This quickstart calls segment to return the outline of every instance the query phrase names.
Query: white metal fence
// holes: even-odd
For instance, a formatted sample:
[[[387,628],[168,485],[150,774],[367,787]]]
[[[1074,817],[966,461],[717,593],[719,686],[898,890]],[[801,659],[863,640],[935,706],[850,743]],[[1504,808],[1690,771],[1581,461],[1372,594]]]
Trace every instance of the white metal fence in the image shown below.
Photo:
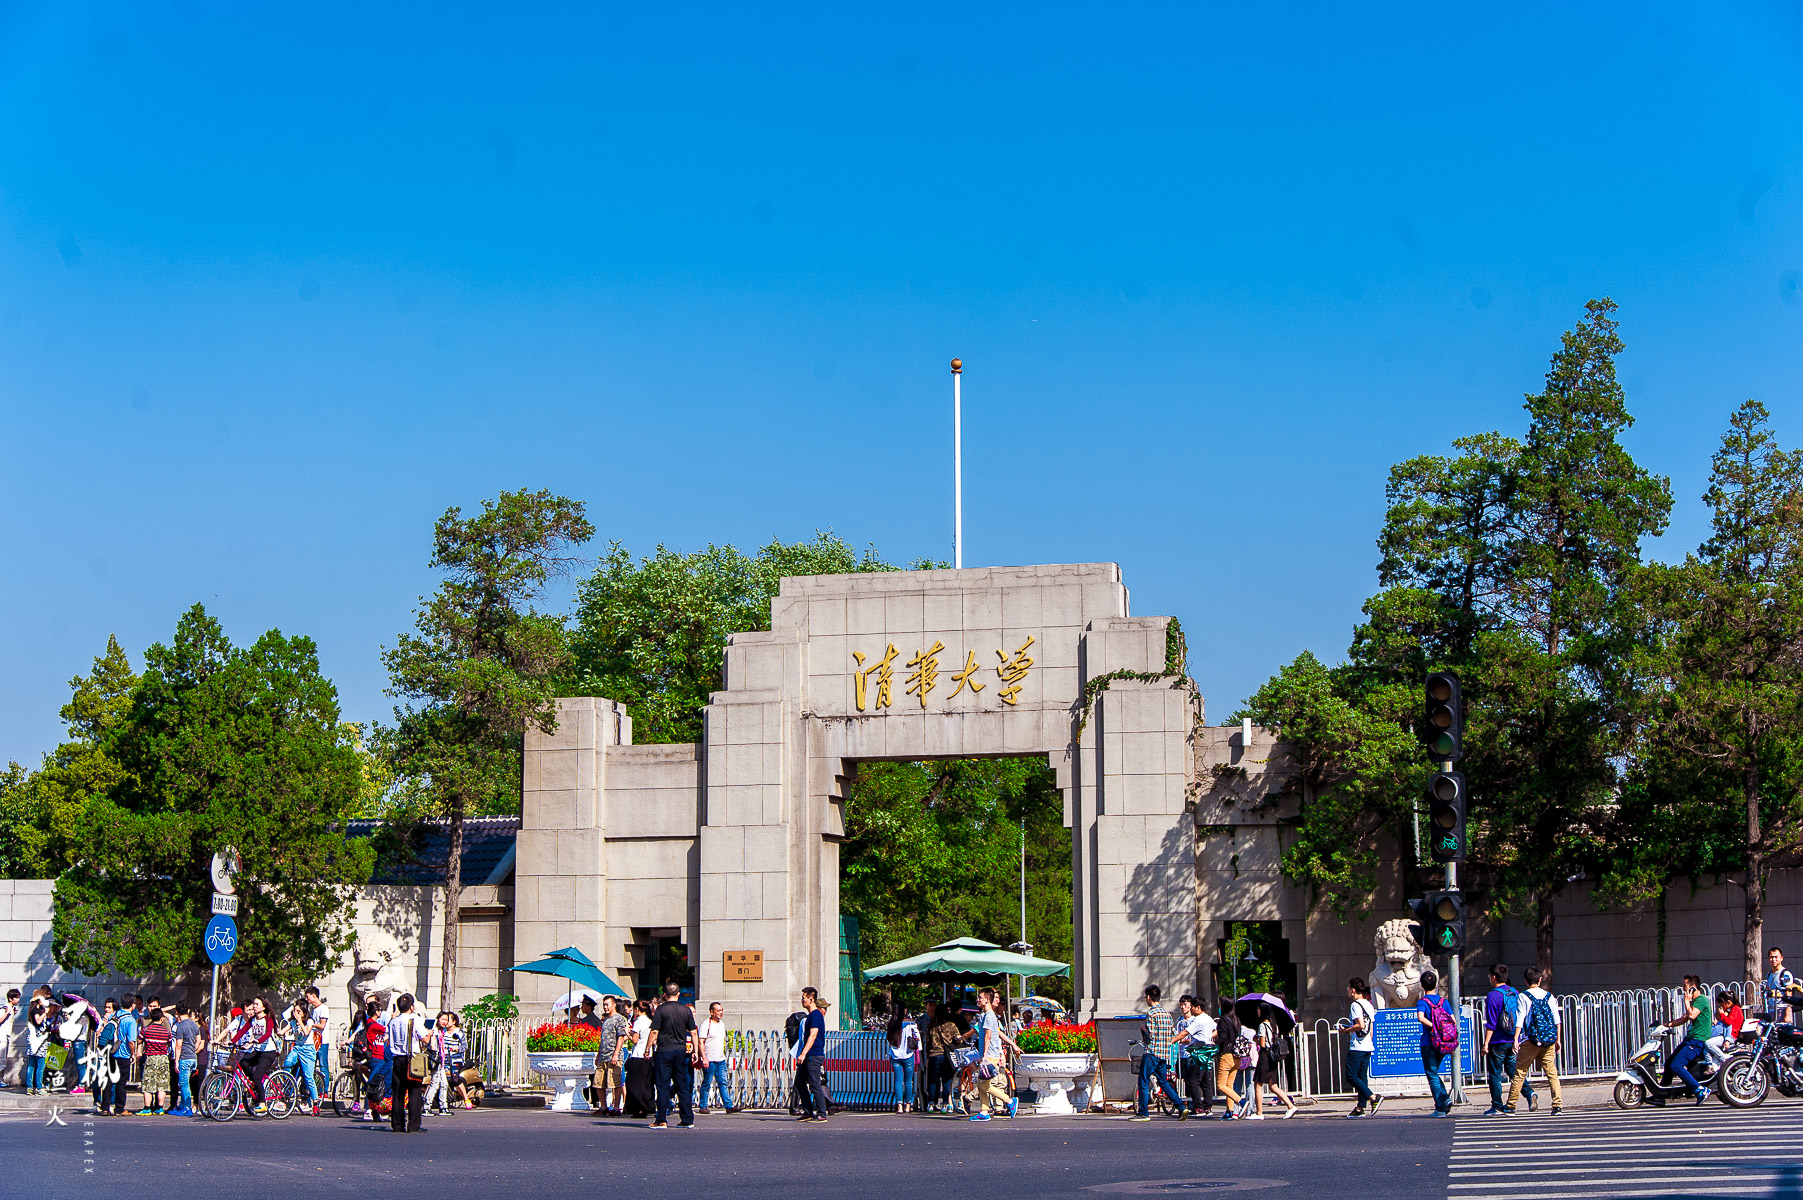
[[[1556,996],[1561,1018],[1561,1036],[1556,1058],[1561,1079],[1586,1079],[1612,1076],[1620,1071],[1654,1024],[1671,1020],[1685,1008],[1681,991],[1662,988]],[[1352,1097],[1344,1069],[1346,1043],[1350,1035],[1323,1018],[1300,1027],[1296,1036],[1295,1082],[1300,1092],[1319,1097]],[[1483,1083],[1488,1078],[1482,1049],[1484,997],[1465,999],[1463,1006],[1479,1039],[1471,1080]],[[1710,997],[1720,990],[1732,992],[1743,1005],[1757,1007],[1757,984],[1742,982],[1709,985]]]

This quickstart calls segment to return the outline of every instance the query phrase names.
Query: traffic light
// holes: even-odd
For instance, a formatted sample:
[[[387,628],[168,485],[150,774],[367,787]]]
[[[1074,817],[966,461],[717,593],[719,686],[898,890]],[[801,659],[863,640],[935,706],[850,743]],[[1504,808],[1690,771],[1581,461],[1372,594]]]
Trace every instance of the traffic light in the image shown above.
[[[1426,719],[1424,727],[1424,739],[1433,759],[1444,762],[1462,760],[1462,708],[1460,686],[1456,675],[1451,672],[1435,672],[1428,675],[1426,682]]]
[[[1415,899],[1406,901],[1413,919],[1408,931],[1418,944],[1425,948],[1431,948],[1429,928],[1431,921],[1428,899]]]
[[[1430,892],[1423,901],[1427,937],[1423,943],[1430,954],[1449,955],[1462,953],[1466,935],[1462,894],[1457,891]]]
[[[1428,784],[1430,856],[1435,863],[1456,863],[1466,859],[1467,794],[1465,777],[1457,771],[1440,771],[1431,776]]]

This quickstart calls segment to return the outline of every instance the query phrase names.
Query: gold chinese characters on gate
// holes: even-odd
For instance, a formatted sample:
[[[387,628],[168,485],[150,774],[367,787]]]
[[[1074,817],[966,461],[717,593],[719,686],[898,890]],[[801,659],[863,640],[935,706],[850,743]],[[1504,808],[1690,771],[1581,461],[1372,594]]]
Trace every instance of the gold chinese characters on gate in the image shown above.
[[[890,708],[894,700],[895,664],[900,651],[890,642],[881,656],[872,658],[859,651],[852,651],[855,706],[859,712]],[[919,650],[903,662],[903,695],[914,697],[922,709],[927,708],[929,696],[941,686],[942,667],[939,656],[946,648],[937,640],[928,648]],[[1000,663],[992,669],[1000,682],[995,694],[1005,706],[1015,706],[1034,660],[1027,652],[1037,639],[1031,635],[1011,654],[1004,649],[994,651]],[[974,651],[968,651],[962,667],[948,674],[951,687],[942,699],[948,703],[967,689],[973,696],[985,690],[985,683],[977,677],[982,669]]]

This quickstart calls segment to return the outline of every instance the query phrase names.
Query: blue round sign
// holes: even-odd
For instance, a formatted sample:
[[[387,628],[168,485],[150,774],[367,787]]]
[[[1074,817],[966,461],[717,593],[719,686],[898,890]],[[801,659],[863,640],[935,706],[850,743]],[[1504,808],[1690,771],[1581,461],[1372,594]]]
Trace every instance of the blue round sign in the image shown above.
[[[238,940],[238,933],[234,919],[228,915],[219,914],[212,917],[205,929],[205,951],[210,961],[218,966],[230,961],[234,954]]]

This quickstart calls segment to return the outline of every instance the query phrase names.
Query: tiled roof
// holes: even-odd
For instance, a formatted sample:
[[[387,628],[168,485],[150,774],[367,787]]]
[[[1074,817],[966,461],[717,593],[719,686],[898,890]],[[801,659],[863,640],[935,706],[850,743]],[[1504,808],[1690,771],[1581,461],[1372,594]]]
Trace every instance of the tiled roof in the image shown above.
[[[435,885],[444,883],[450,841],[447,821],[422,821],[415,829],[405,855],[386,855],[377,861],[370,882],[377,884]],[[511,875],[511,856],[521,821],[518,816],[465,817],[461,880],[464,886],[485,884],[506,859],[506,874]],[[379,820],[355,820],[348,823],[347,834],[353,837],[373,837],[384,823]]]

